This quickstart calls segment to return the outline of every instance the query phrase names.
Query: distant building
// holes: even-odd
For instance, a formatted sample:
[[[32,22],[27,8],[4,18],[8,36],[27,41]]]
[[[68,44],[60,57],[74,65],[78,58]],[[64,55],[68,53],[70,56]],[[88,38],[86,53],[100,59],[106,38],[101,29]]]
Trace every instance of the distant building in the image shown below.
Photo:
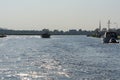
[[[110,31],[116,31],[116,29],[115,28],[111,28],[111,29],[108,30]]]
[[[107,31],[107,28],[103,28],[102,31],[105,32]]]

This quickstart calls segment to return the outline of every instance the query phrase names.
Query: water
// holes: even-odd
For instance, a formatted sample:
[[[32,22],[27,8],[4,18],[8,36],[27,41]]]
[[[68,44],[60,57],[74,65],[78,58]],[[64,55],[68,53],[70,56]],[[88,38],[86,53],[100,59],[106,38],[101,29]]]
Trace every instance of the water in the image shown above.
[[[39,37],[41,36],[8,36],[8,37],[0,39],[0,80],[120,80],[120,44],[103,44],[100,38],[92,38],[84,36],[54,36],[53,35],[51,39],[43,39]]]

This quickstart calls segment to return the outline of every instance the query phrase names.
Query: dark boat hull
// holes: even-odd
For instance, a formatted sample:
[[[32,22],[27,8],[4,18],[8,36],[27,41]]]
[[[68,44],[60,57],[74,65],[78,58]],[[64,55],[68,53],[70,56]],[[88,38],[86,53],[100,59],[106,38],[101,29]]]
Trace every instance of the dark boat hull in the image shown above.
[[[44,38],[50,38],[50,34],[42,34],[41,37]]]
[[[118,39],[112,38],[103,38],[103,43],[120,43],[116,40]]]

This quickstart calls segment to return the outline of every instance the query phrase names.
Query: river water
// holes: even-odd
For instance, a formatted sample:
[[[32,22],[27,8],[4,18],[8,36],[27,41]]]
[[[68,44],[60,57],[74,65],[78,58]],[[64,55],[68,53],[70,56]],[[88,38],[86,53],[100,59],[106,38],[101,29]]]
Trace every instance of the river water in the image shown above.
[[[0,80],[120,80],[120,44],[103,44],[101,39],[99,38],[95,38],[83,36],[77,35],[79,36],[53,36],[49,39],[43,39],[39,37],[41,36],[9,36],[5,38],[1,38],[0,41]]]

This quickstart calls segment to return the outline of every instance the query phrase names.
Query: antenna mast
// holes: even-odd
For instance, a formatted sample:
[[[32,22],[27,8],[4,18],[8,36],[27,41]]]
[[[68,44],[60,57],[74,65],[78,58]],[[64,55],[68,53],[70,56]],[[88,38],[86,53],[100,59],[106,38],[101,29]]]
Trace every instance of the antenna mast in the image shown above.
[[[99,21],[99,31],[101,31],[101,21]]]

